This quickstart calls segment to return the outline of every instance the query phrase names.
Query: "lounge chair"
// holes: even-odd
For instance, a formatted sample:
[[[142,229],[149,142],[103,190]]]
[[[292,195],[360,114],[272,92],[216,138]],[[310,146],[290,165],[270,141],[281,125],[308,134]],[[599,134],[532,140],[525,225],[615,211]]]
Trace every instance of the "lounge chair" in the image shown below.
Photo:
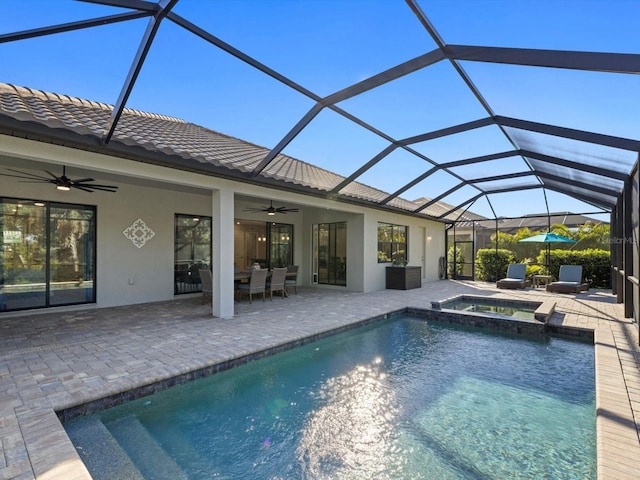
[[[497,281],[496,288],[509,289],[521,289],[530,286],[530,282],[526,278],[526,264],[509,264],[506,277]]]
[[[238,285],[238,293],[244,292],[248,293],[250,303],[252,303],[252,299],[253,295],[258,293],[262,293],[262,298],[264,303],[265,299],[266,279],[268,271],[267,269],[255,269],[251,271],[251,277],[248,283]]]
[[[270,299],[273,300],[273,292],[280,292],[283,299],[285,298],[286,292],[285,282],[287,271],[287,267],[281,268],[274,268],[272,272],[271,279],[267,283],[267,288],[270,293]]]
[[[559,281],[547,284],[546,291],[560,293],[579,293],[583,291],[587,291],[589,288],[589,284],[582,282],[582,265],[561,265],[559,272]]]

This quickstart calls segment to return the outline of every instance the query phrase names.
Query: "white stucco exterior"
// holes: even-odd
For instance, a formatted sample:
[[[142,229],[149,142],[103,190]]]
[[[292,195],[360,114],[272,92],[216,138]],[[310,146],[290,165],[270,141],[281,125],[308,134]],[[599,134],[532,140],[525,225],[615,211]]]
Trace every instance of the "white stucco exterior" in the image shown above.
[[[444,255],[445,233],[444,223],[385,211],[183,171],[7,136],[0,136],[0,169],[12,168],[42,174],[43,169],[59,171],[64,164],[76,176],[86,174],[119,187],[116,193],[79,191],[59,192],[51,184],[22,183],[15,178],[0,175],[0,197],[50,201],[95,206],[97,211],[96,268],[97,307],[102,307],[168,300],[174,298],[174,214],[212,216],[213,277],[214,289],[213,315],[223,317],[233,316],[233,278],[234,218],[267,221],[265,214],[244,212],[245,207],[263,204],[270,199],[299,207],[300,212],[278,217],[277,221],[294,225],[294,263],[300,266],[298,281],[300,285],[311,285],[311,231],[315,223],[347,222],[347,287],[330,287],[367,292],[385,289],[385,263],[377,263],[377,230],[379,222],[409,226],[408,253],[409,265],[423,266],[423,281],[438,280],[438,258]],[[140,249],[121,233],[137,219],[142,219],[156,235]]]

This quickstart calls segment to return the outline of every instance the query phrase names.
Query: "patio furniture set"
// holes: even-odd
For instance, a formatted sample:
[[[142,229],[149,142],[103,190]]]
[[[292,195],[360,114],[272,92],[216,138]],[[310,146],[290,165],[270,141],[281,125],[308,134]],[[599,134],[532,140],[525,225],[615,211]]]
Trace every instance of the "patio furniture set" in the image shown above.
[[[297,295],[297,281],[298,265],[292,265],[287,267],[275,268],[272,270],[256,268],[252,268],[243,273],[237,272],[234,274],[234,278],[236,286],[236,297],[238,298],[243,294],[247,294],[251,304],[253,296],[261,294],[264,302],[268,291],[272,301],[274,292],[279,292],[283,300],[288,294],[287,288],[292,287]],[[205,299],[209,298],[211,304],[213,302],[212,293],[212,272],[208,269],[200,269],[200,274],[202,290],[202,303],[205,304]]]
[[[293,287],[297,295],[297,275],[299,267],[296,265],[291,265],[287,267],[273,268],[273,270],[253,268],[244,273],[236,273],[234,278],[236,283],[236,294],[239,299],[243,294],[247,294],[249,298],[249,302],[252,303],[253,295],[262,294],[263,301],[265,301],[267,291],[272,301],[274,292],[279,293],[283,299],[288,295],[287,287]]]
[[[562,265],[560,268],[558,281],[552,281],[553,277],[549,275],[533,275],[533,284],[536,289],[544,282],[547,292],[564,293],[578,293],[588,291],[589,287],[588,283],[582,281],[582,265]],[[531,282],[526,277],[526,264],[509,264],[506,277],[497,281],[496,286],[503,289],[521,289],[531,286]]]

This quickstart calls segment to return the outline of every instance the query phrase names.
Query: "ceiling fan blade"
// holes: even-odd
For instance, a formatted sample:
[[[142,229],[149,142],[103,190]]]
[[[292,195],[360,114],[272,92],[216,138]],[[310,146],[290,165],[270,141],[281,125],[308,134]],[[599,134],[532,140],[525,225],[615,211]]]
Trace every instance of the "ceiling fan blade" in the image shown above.
[[[62,177],[57,176],[51,172],[47,170],[43,170],[48,174],[54,179],[58,180],[66,175],[63,173]],[[42,177],[45,178],[47,177]]]
[[[72,181],[72,184],[76,185],[80,185],[85,187],[94,188],[98,187],[115,189],[119,188],[116,186],[99,184],[84,182]]]
[[[49,183],[56,184],[55,180],[50,180],[46,179],[44,180],[36,179],[29,179],[25,180],[18,180],[18,183]],[[27,177],[18,177],[21,178],[29,178]]]
[[[35,179],[31,177],[21,176],[16,175],[0,174],[0,175],[13,177],[18,178],[22,178],[26,180],[20,180],[17,182],[22,183],[47,183],[51,181],[52,180],[44,179]]]
[[[85,191],[89,193],[93,193],[93,190],[90,189],[84,186],[83,186],[76,184],[72,184],[71,186],[72,188],[76,188],[80,190]]]
[[[83,183],[92,182],[96,180],[92,178],[81,178],[83,179],[78,179],[70,180],[74,183],[82,184]]]
[[[33,174],[16,170],[10,169],[6,169],[8,170],[17,173],[21,174],[20,175],[1,173],[0,174],[1,175],[3,176],[7,176],[19,178],[23,178],[33,180],[37,179],[41,181],[46,181],[46,182],[50,181],[50,179],[46,177]]]
[[[96,190],[106,191],[111,192],[115,192],[118,188],[117,186],[94,184],[87,183],[85,184],[72,183],[72,187],[81,188],[86,188]]]

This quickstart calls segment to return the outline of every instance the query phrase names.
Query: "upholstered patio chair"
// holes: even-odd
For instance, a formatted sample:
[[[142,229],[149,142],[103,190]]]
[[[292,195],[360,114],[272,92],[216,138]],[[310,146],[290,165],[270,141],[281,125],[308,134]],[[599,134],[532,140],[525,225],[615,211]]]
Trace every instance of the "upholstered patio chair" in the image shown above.
[[[549,292],[564,293],[578,293],[589,290],[589,283],[582,282],[582,265],[561,265],[559,272],[558,281],[547,284],[546,289]]]
[[[287,267],[288,271],[285,282],[285,286],[288,294],[288,287],[293,287],[296,294],[297,294],[297,278],[299,267],[298,265],[291,265]]]
[[[509,289],[521,289],[530,286],[530,282],[526,278],[526,264],[510,264],[508,267],[506,277],[497,281],[496,288]]]
[[[267,283],[267,289],[269,290],[271,301],[273,298],[273,292],[280,292],[283,299],[285,298],[286,292],[285,282],[287,271],[287,267],[281,268],[274,268],[270,279]]]
[[[249,282],[238,286],[238,293],[244,292],[248,294],[250,303],[252,303],[252,298],[254,294],[262,293],[263,302],[265,301],[266,279],[268,273],[268,269],[255,269],[251,271],[251,276]]]
[[[212,271],[208,269],[199,269],[199,274],[201,282],[202,296],[202,304],[204,304],[206,296],[210,297],[210,304],[213,305],[212,284]]]

